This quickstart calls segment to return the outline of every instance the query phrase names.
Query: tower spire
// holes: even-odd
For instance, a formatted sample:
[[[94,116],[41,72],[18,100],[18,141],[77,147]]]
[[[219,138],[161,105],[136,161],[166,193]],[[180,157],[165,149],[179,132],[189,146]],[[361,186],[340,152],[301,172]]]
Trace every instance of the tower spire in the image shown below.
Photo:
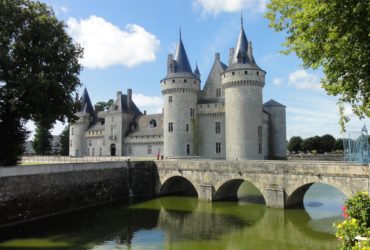
[[[243,28],[243,14],[241,10],[241,25]]]

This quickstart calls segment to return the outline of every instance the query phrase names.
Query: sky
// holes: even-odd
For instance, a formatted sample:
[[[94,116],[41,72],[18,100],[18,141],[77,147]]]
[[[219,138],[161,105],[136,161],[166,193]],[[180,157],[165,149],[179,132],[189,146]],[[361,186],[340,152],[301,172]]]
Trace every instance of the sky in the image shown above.
[[[320,80],[323,76],[323,72],[304,69],[300,60],[294,54],[284,55],[280,53],[286,34],[276,32],[268,26],[268,20],[262,16],[266,11],[267,0],[163,0],[159,1],[141,0],[130,1],[116,0],[41,0],[53,8],[58,19],[64,21],[69,35],[84,48],[84,57],[81,61],[84,68],[79,76],[83,85],[79,89],[80,94],[85,86],[93,103],[114,99],[118,90],[126,93],[128,88],[133,89],[133,99],[139,108],[150,113],[161,112],[163,102],[160,87],[160,81],[166,74],[167,54],[175,52],[181,27],[182,39],[193,71],[197,62],[201,75],[203,87],[214,60],[214,54],[220,52],[223,63],[227,64],[229,48],[235,47],[240,28],[240,17],[242,12],[247,39],[253,43],[254,58],[259,66],[267,72],[263,96],[264,102],[273,99],[287,106],[287,140],[292,136],[300,136],[304,138],[317,135],[331,134],[336,137],[341,137],[339,124],[339,113],[336,105],[337,97],[329,96],[320,87]],[[347,124],[347,131],[360,131],[364,124],[370,127],[370,119],[360,120],[353,116],[349,107],[345,111],[351,118],[351,122]],[[57,123],[51,133],[58,135],[66,124]],[[30,122],[27,127],[34,130],[34,125]]]

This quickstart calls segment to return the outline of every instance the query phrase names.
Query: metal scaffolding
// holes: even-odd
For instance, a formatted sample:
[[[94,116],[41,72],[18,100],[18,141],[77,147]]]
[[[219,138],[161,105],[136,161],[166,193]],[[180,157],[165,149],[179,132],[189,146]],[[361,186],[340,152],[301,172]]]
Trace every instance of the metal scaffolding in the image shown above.
[[[370,146],[368,140],[368,132],[366,127],[364,124],[364,126],[360,132],[352,132],[348,133],[348,137],[343,139],[344,159],[345,161],[356,162],[366,164],[370,163]]]

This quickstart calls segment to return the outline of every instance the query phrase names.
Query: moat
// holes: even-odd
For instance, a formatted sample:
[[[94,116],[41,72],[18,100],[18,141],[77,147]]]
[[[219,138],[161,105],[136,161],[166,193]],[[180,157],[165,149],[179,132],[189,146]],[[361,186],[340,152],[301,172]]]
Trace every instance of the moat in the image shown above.
[[[276,209],[268,208],[263,204],[252,203],[243,201],[233,202],[222,201],[212,202],[201,201],[193,197],[164,197],[147,200],[115,203],[91,208],[68,214],[30,223],[16,228],[4,230],[0,235],[0,249],[172,249],[321,249],[337,249],[338,245],[334,233],[333,222],[341,219],[341,207],[343,203],[344,197],[338,190],[322,184],[315,184],[307,193],[305,197],[305,208],[297,209]]]

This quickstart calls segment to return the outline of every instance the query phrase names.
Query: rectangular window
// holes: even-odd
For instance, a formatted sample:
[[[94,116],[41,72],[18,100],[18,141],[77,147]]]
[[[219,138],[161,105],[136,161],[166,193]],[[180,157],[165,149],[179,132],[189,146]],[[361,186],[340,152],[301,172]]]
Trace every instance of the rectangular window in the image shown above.
[[[92,141],[90,139],[88,145],[91,146],[92,145]]]
[[[189,132],[189,124],[186,124],[186,132]]]
[[[168,125],[168,130],[169,132],[173,132],[173,122],[169,122]]]
[[[72,147],[72,140],[70,140],[70,147]]]
[[[258,126],[258,153],[261,154],[262,154],[262,126]]]
[[[190,144],[187,144],[186,147],[186,151],[187,155],[190,155]]]
[[[90,154],[90,150],[91,149],[87,148],[87,156],[91,155]]]
[[[190,116],[193,117],[194,117],[194,112],[195,114],[194,109],[195,108],[190,108]]]
[[[216,97],[220,97],[221,95],[221,88],[217,88],[216,91]]]
[[[221,153],[221,142],[216,142],[216,152],[217,154]]]
[[[128,148],[128,155],[131,155],[132,154],[132,150],[130,146]]]
[[[151,145],[148,145],[147,151],[148,155],[151,155],[152,154],[152,150]]]
[[[74,135],[74,128],[72,126],[71,131],[71,135]]]
[[[99,148],[99,156],[102,156],[102,148]]]
[[[219,122],[215,122],[215,132],[216,134],[220,134],[221,132],[221,123]]]
[[[96,149],[92,148],[92,156],[96,155],[95,154],[95,150]]]
[[[173,100],[172,96],[169,96],[168,98],[168,102],[171,103],[172,103],[172,98]]]

